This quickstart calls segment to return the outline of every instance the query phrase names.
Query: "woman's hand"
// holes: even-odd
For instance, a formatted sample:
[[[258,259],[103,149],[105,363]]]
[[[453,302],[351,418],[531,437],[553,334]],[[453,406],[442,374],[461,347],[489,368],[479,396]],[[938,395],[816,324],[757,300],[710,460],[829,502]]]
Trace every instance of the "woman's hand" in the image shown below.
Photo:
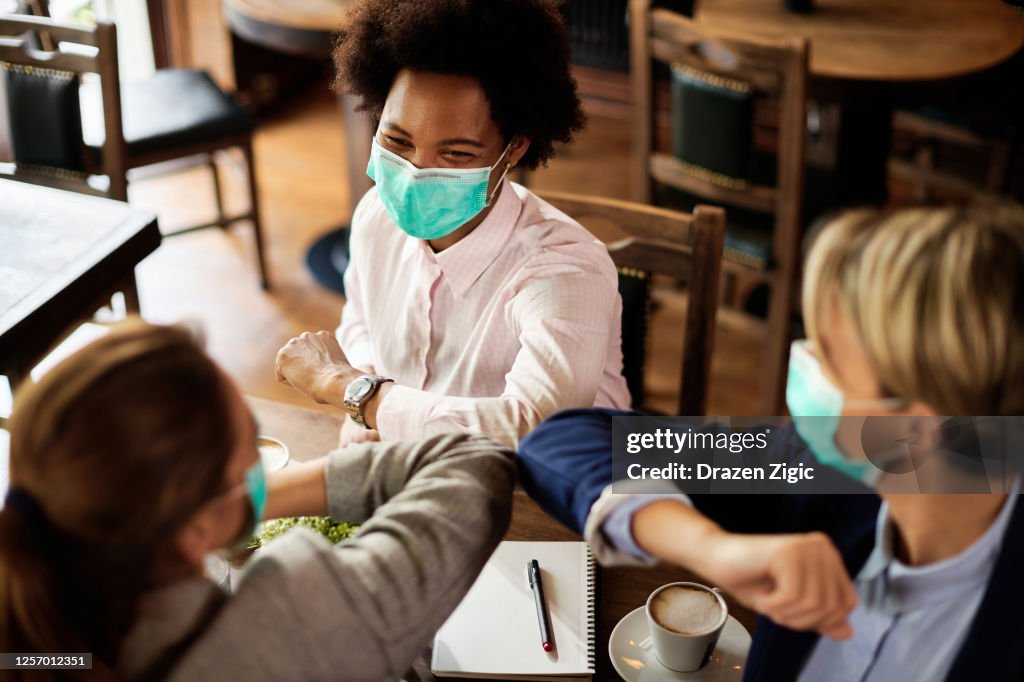
[[[277,380],[288,384],[319,403],[344,407],[344,393],[349,383],[361,374],[350,365],[333,333],[325,331],[313,333],[306,332],[288,341],[278,354],[275,363]]]
[[[774,535],[737,535],[723,532],[706,547],[707,557],[696,570],[733,595],[737,600],[781,625],[796,630],[812,630],[832,639],[848,639],[853,632],[846,618],[856,604],[856,595],[839,554],[828,537],[821,533]]]
[[[783,626],[798,630],[812,630],[832,639],[848,639],[853,632],[846,618],[856,604],[856,595],[840,555],[827,536],[821,533],[773,535],[740,535],[726,532],[696,510],[680,501],[663,500],[639,509],[633,517],[632,528],[635,539],[642,548],[658,557],[698,572],[713,584],[726,590],[740,602]]]

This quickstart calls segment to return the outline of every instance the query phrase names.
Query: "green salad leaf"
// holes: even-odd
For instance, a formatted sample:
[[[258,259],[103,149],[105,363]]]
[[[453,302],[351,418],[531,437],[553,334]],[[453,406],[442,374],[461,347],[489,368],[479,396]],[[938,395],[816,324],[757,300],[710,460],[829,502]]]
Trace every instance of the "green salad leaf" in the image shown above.
[[[348,538],[358,530],[358,526],[342,522],[337,522],[329,517],[315,516],[304,516],[302,517],[287,517],[270,520],[264,523],[259,536],[260,542],[264,544],[282,535],[293,527],[300,525],[305,526],[321,534],[331,543],[336,544]]]

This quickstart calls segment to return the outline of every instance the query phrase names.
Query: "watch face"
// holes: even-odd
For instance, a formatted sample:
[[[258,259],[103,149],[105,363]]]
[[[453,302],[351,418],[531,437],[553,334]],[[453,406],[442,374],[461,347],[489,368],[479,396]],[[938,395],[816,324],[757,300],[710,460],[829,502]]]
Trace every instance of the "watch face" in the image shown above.
[[[368,377],[362,377],[352,382],[348,389],[348,398],[353,401],[358,402],[367,396],[371,390],[373,383]]]

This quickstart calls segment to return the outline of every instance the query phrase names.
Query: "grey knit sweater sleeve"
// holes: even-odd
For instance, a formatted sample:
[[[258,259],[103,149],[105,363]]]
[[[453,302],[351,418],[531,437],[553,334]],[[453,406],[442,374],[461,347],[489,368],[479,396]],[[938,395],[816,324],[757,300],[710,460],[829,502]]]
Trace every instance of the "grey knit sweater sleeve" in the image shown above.
[[[483,437],[451,433],[420,442],[369,443],[346,448],[330,454],[326,476],[329,511],[335,519],[361,524],[359,535],[334,547],[310,531],[297,528],[264,548],[251,563],[237,589],[173,673],[173,680],[399,680],[468,590],[508,526],[515,472],[510,453]]]

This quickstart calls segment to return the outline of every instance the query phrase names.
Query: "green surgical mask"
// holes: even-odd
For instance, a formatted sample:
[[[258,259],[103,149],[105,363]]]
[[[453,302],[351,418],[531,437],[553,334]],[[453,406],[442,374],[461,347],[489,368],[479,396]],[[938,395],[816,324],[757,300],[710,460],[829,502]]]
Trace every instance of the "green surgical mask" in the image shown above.
[[[242,528],[241,532],[232,543],[229,549],[234,552],[243,549],[255,534],[258,527],[264,518],[268,494],[265,471],[261,459],[257,461],[247,469],[244,475],[244,484],[251,509],[252,517],[250,523]]]
[[[489,205],[511,166],[507,163],[492,193],[488,195],[487,190],[493,169],[499,165],[508,153],[511,143],[507,145],[495,166],[474,169],[418,168],[405,159],[385,149],[374,138],[366,174],[376,183],[379,196],[389,215],[400,229],[416,239],[429,240],[445,237],[475,217]]]
[[[842,392],[826,377],[818,360],[809,349],[806,341],[794,341],[791,347],[786,393],[786,402],[797,431],[819,461],[869,486],[873,487],[882,471],[867,460],[855,461],[845,456],[835,443],[840,418],[845,408],[892,410],[905,406],[905,402],[899,399],[883,399],[867,401],[845,401]]]

